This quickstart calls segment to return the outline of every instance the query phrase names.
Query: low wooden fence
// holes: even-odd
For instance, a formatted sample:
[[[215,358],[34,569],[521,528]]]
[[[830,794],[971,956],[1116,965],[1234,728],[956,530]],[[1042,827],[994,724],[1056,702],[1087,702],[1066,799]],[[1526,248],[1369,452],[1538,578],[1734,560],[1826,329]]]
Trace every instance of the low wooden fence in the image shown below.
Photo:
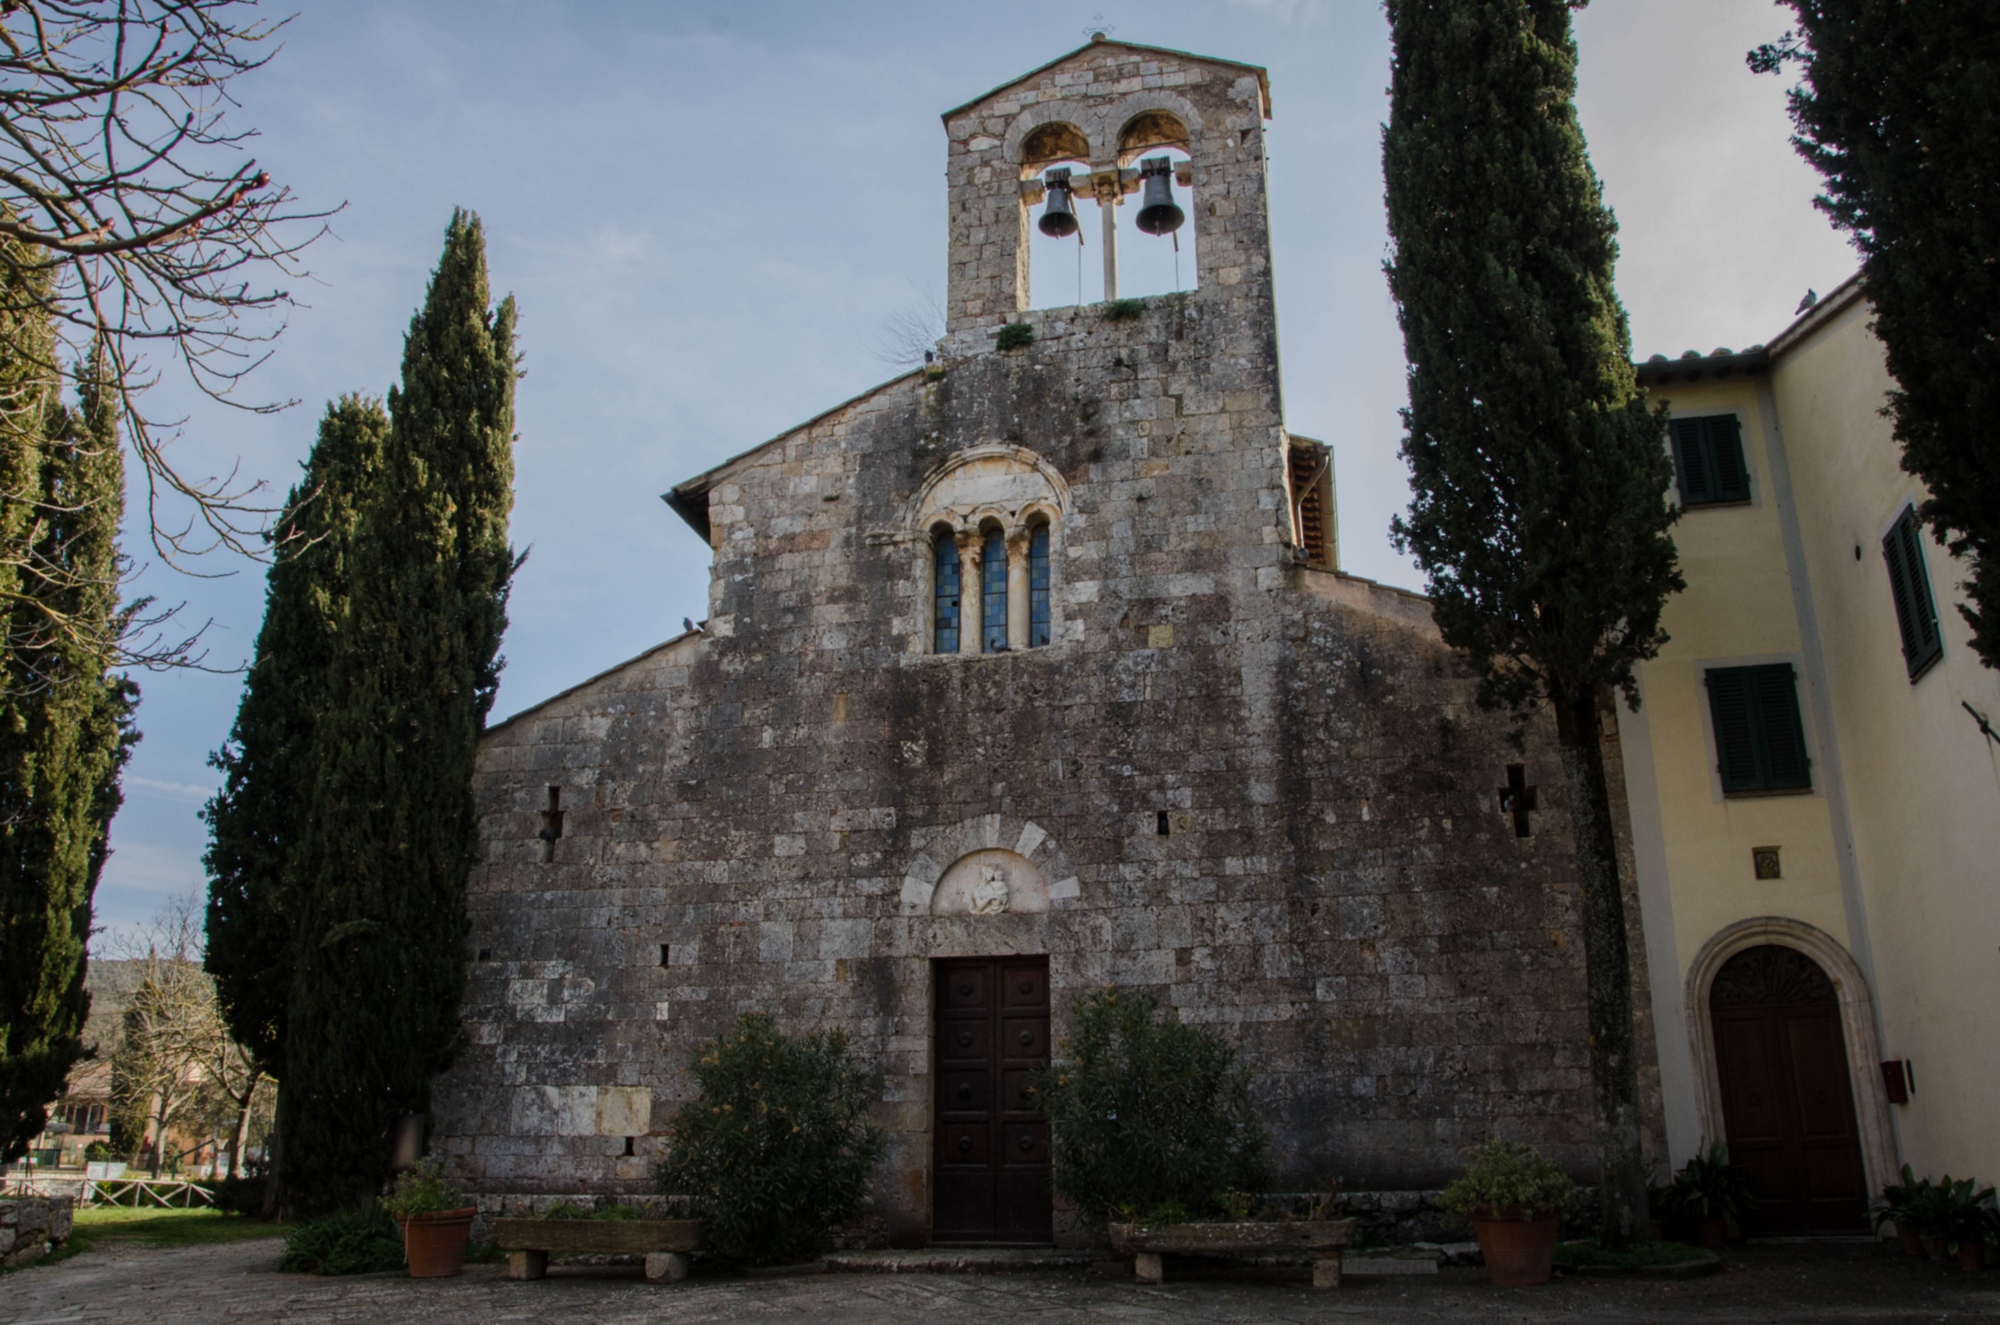
[[[172,1209],[212,1206],[213,1192],[204,1185],[184,1179],[128,1177],[98,1179],[47,1173],[29,1175],[10,1173],[0,1180],[0,1196],[70,1197],[82,1205],[100,1205]]]

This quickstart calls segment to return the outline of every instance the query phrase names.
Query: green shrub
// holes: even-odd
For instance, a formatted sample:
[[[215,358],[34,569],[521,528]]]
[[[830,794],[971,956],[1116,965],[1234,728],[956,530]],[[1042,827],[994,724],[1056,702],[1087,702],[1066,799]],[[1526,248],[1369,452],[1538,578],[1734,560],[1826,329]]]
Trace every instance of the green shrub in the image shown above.
[[[1119,321],[1139,318],[1143,315],[1146,306],[1144,300],[1135,298],[1110,300],[1103,307],[1102,315],[1105,321]]]
[[[1933,1183],[1929,1177],[1917,1178],[1907,1161],[1901,1168],[1901,1182],[1885,1184],[1882,1194],[1885,1202],[1871,1212],[1872,1227],[1879,1234],[1884,1224],[1894,1220],[1899,1230],[1906,1228],[1913,1207],[1933,1189]]]
[[[1003,325],[998,334],[997,348],[1004,351],[1025,347],[1034,341],[1034,331],[1030,324],[1023,322]]]
[[[263,1212],[268,1184],[268,1179],[260,1174],[220,1179],[208,1184],[214,1208],[228,1213],[259,1217]]]
[[[1467,1216],[1482,1208],[1502,1211],[1518,1208],[1526,1219],[1573,1212],[1579,1202],[1575,1184],[1558,1166],[1527,1144],[1493,1139],[1481,1146],[1462,1176],[1447,1186],[1441,1195],[1444,1209]]]
[[[1717,1218],[1739,1220],[1757,1205],[1753,1183],[1748,1170],[1729,1161],[1726,1143],[1717,1141],[1688,1161],[1674,1178],[1666,1204],[1684,1218]]]
[[[1906,1227],[1923,1236],[1938,1239],[1955,1255],[1960,1244],[1982,1245],[2000,1239],[2000,1210],[1996,1210],[1996,1196],[1994,1187],[1980,1188],[1974,1179],[1953,1180],[1948,1174],[1934,1184],[1928,1182],[1908,1200],[1900,1227]]]
[[[691,1068],[699,1094],[679,1108],[670,1124],[669,1154],[654,1173],[663,1194],[688,1197],[711,1245],[727,1256],[752,1262],[781,1263],[812,1259],[831,1246],[833,1229],[859,1207],[886,1138],[868,1117],[878,1083],[856,1066],[844,1034],[822,1030],[794,1040],[781,1034],[770,1016],[755,1013],[742,1016],[730,1032],[702,1046]]]
[[[405,1261],[402,1236],[391,1214],[376,1205],[362,1210],[331,1215],[299,1224],[287,1236],[279,1267],[282,1271],[337,1275],[399,1270]]]
[[[1264,1136],[1249,1099],[1249,1070],[1237,1066],[1232,1049],[1212,1031],[1157,1018],[1158,1004],[1146,995],[1106,989],[1080,997],[1071,1012],[1062,1060],[1037,1073],[1032,1083],[1051,1122],[1055,1190],[1093,1221],[1173,1214],[1171,1204],[1182,1207],[1188,1217],[1219,1214],[1231,1191],[1259,1187]]]
[[[108,1162],[116,1159],[116,1155],[111,1146],[102,1140],[89,1143],[84,1152],[86,1162]]]
[[[389,1194],[381,1203],[392,1216],[407,1216],[466,1208],[469,1202],[461,1191],[445,1179],[440,1163],[433,1160],[427,1160],[398,1175]]]

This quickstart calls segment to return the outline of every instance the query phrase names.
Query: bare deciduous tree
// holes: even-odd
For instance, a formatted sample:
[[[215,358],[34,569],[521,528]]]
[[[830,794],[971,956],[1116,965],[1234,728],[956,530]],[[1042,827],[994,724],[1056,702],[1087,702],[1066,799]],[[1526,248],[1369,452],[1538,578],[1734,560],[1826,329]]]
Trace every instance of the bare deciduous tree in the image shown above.
[[[0,261],[28,278],[0,282],[0,352],[43,360],[47,372],[73,380],[102,354],[102,372],[119,393],[125,435],[143,468],[153,545],[170,565],[217,546],[257,556],[272,509],[261,501],[262,483],[184,474],[167,453],[179,421],[149,416],[139,398],[174,363],[210,398],[263,413],[291,403],[247,401],[236,394],[245,376],[267,357],[292,299],[285,285],[306,275],[298,260],[332,213],[305,208],[249,154],[254,132],[229,120],[231,81],[268,63],[285,22],[258,15],[255,0],[0,0]],[[53,348],[34,325],[45,317],[57,328]]]
[[[146,962],[145,973],[125,1013],[122,1040],[112,1059],[112,1110],[126,1134],[143,1144],[148,1164],[156,1174],[182,1152],[169,1150],[171,1134],[178,1130],[201,1141],[226,1129],[231,1137],[229,1176],[241,1176],[243,1159],[268,1077],[227,1031],[212,978],[202,968],[202,906],[194,893],[172,898],[155,919],[136,933],[118,936],[109,946]]]
[[[909,288],[909,297],[904,305],[886,319],[878,331],[872,351],[878,361],[897,369],[908,369],[924,363],[946,333],[946,317],[943,299],[934,292],[925,290],[911,282]]]

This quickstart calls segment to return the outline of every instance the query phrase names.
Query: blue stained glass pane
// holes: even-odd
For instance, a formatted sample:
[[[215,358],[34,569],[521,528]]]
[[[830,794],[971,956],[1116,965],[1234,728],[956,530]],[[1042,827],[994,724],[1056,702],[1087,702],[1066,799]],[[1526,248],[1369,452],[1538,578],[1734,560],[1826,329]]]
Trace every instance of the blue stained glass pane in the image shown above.
[[[942,654],[959,652],[960,624],[961,565],[955,541],[948,533],[937,536],[935,547],[934,634],[934,652]]]
[[[1029,647],[1048,645],[1051,636],[1050,599],[1050,527],[1043,523],[1032,531],[1029,547]]]
[[[1007,555],[1004,537],[997,530],[986,534],[982,552],[982,650],[989,653],[1006,651],[1007,647]]]

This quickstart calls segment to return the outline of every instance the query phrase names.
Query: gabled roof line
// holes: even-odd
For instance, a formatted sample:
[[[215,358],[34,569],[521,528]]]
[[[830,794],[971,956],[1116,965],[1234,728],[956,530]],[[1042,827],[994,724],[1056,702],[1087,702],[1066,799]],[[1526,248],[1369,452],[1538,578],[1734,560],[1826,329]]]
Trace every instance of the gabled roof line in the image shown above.
[[[1034,78],[1054,67],[1096,47],[1115,46],[1130,50],[1153,53],[1241,69],[1254,73],[1258,80],[1262,104],[1261,111],[1264,118],[1271,119],[1271,100],[1267,70],[1262,66],[1174,49],[1107,38],[1103,40],[1093,40],[1080,47],[997,86],[987,92],[943,113],[941,118],[947,122],[954,117],[1014,86]]]
[[[617,673],[660,652],[686,641],[705,637],[706,633],[701,627],[696,627],[646,649],[639,654],[618,663],[512,714],[504,720],[487,727],[478,735],[480,740],[506,729],[520,721]]]
[[[779,442],[844,410],[920,374],[923,369],[917,368],[872,387],[817,414],[674,486],[660,497],[707,541],[708,535],[705,506],[697,510],[689,499],[704,494],[727,472]]]

